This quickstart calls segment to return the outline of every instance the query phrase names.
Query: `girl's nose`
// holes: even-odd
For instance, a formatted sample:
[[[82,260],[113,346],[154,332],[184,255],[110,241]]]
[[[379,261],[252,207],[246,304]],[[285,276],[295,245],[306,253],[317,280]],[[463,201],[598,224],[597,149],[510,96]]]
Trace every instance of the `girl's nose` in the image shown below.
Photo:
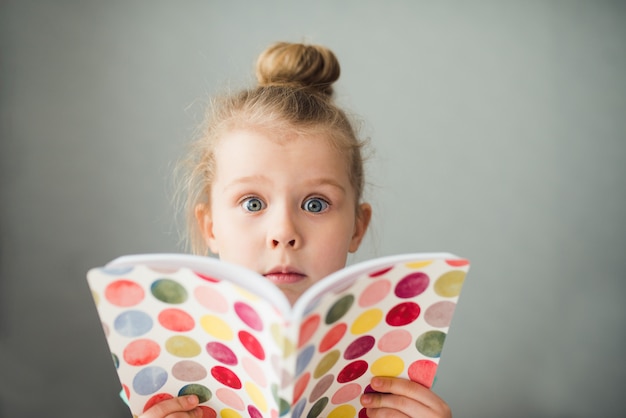
[[[268,232],[268,245],[273,249],[282,247],[296,249],[300,247],[302,242],[302,238],[300,235],[292,214],[287,211],[280,211],[272,223]]]

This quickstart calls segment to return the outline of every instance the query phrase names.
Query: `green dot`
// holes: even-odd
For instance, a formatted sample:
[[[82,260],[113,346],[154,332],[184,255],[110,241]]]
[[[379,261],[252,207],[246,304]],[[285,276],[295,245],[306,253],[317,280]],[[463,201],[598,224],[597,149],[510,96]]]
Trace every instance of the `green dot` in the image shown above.
[[[425,356],[433,358],[439,358],[445,341],[446,335],[444,332],[434,330],[426,332],[419,336],[416,341],[416,346],[417,350]]]
[[[343,297],[334,303],[327,313],[326,315],[325,322],[327,324],[331,324],[335,322],[345,315],[352,305],[354,301],[354,297],[351,293]]]
[[[310,410],[307,415],[307,418],[317,418],[322,413],[324,409],[327,405],[329,400],[327,396],[323,398],[319,399],[313,406]]]
[[[190,384],[181,388],[177,396],[193,395],[192,394],[197,396],[199,400],[199,403],[204,403],[211,399],[212,395],[211,391],[206,387],[202,385],[198,384]]]
[[[151,291],[155,298],[163,302],[171,304],[181,304],[187,300],[187,292],[184,287],[174,280],[163,278],[165,279],[159,279],[152,283],[151,287]]]

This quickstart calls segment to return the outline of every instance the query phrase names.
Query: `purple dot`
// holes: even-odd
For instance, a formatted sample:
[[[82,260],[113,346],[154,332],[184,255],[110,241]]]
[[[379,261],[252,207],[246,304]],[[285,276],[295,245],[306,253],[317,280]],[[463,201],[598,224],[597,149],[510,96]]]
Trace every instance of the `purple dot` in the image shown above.
[[[362,336],[355,340],[345,349],[344,354],[344,358],[347,360],[352,360],[362,356],[371,350],[375,343],[375,338],[371,336]]]
[[[398,282],[395,288],[395,294],[400,298],[405,298],[403,299],[414,297],[424,292],[427,288],[429,284],[429,277],[422,272],[415,272],[406,276]]]

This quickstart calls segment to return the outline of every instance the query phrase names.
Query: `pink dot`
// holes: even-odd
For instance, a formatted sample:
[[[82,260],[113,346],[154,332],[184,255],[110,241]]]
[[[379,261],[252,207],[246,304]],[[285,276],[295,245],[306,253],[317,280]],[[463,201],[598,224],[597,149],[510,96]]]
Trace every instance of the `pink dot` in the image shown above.
[[[203,379],[207,376],[207,372],[205,368],[200,364],[196,362],[189,360],[184,360],[178,362],[172,366],[172,374],[176,379],[187,382],[191,382],[198,381]]]
[[[267,383],[266,376],[263,370],[259,365],[257,360],[247,357],[242,357],[242,364],[245,371],[251,379],[261,387],[266,387]]]
[[[246,331],[242,330],[238,334],[239,339],[242,344],[252,355],[261,360],[265,360],[265,355],[264,350],[262,346],[259,342],[253,335]]]
[[[105,297],[111,304],[122,307],[126,307],[133,306],[139,303],[143,300],[145,295],[144,291],[140,285],[132,281],[123,279],[110,283],[105,290]]]
[[[388,332],[381,337],[378,343],[378,347],[380,351],[388,353],[393,353],[401,351],[408,347],[412,341],[412,335],[407,330],[401,329],[397,329]]]
[[[241,397],[237,393],[230,389],[226,388],[219,388],[215,393],[217,398],[225,404],[237,410],[243,410],[245,406],[243,401]]]
[[[195,322],[189,314],[182,310],[173,308],[163,310],[159,315],[158,318],[159,323],[165,328],[172,331],[179,332],[184,332],[189,331],[194,328]]]
[[[353,381],[361,376],[367,371],[368,367],[368,363],[363,360],[357,360],[345,366],[339,373],[336,380],[340,383],[344,383]]]
[[[225,385],[234,389],[241,389],[242,385],[240,380],[236,374],[230,370],[224,367],[220,366],[214,366],[211,370],[211,375],[219,382]]]
[[[319,325],[321,320],[320,315],[316,314],[309,317],[301,324],[300,329],[300,334],[298,344],[298,348],[299,348],[306,344],[310,339],[317,329]]]
[[[241,302],[236,302],[234,305],[235,312],[244,323],[254,330],[259,331],[263,330],[263,323],[261,318],[258,314],[252,307],[245,303]]]
[[[227,312],[229,308],[228,302],[226,299],[219,291],[212,287],[204,286],[199,286],[194,291],[194,296],[199,303],[204,307],[214,312],[223,313]]]
[[[233,351],[225,345],[219,342],[209,342],[206,346],[206,350],[211,357],[220,362],[229,365],[235,365],[238,363],[237,358]]]
[[[155,360],[160,355],[160,346],[154,341],[147,339],[138,339],[128,344],[124,350],[123,357],[127,364],[134,366],[140,366],[148,364]]]
[[[434,327],[448,327],[451,322],[456,305],[453,301],[442,301],[434,304],[427,308],[424,314],[424,318],[426,322],[430,325]]]
[[[391,288],[391,283],[387,280],[380,279],[371,283],[361,294],[358,301],[359,306],[363,307],[367,307],[372,306],[376,304],[386,297],[389,292]]]
[[[334,394],[331,399],[331,403],[336,405],[341,404],[347,403],[351,401],[361,395],[362,389],[360,385],[356,383],[350,383],[343,386],[338,390]]]
[[[332,384],[334,380],[334,376],[329,374],[320,379],[311,392],[309,396],[309,402],[314,402],[322,396],[328,389]]]
[[[409,298],[414,297],[424,292],[427,288],[429,284],[429,277],[425,273],[421,272],[415,272],[406,276],[398,282],[395,288],[395,294],[400,298]]]
[[[410,380],[417,382],[428,388],[431,387],[435,377],[437,369],[437,363],[429,360],[418,360],[411,364],[408,369],[408,373]]]
[[[387,313],[386,320],[387,323],[392,326],[401,326],[406,325],[412,322],[417,319],[421,311],[419,305],[413,302],[405,302],[399,304],[395,306]]]
[[[337,344],[341,340],[345,334],[347,329],[347,324],[343,323],[339,323],[329,330],[326,334],[322,339],[319,345],[319,352],[323,353],[327,351]]]

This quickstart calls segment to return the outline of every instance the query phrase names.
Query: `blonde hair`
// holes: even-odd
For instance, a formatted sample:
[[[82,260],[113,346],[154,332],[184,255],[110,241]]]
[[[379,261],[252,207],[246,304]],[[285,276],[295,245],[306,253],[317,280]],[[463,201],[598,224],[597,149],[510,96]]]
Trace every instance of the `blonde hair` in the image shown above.
[[[198,138],[192,144],[188,157],[185,161],[181,189],[183,194],[189,242],[193,253],[206,254],[208,250],[197,224],[195,209],[198,204],[210,204],[209,197],[216,170],[214,150],[217,143],[224,134],[235,129],[260,129],[278,132],[292,132],[298,135],[315,132],[325,134],[333,146],[347,158],[350,180],[355,192],[357,207],[362,197],[364,185],[364,172],[362,152],[363,142],[358,139],[352,123],[344,111],[334,103],[332,84],[339,78],[340,72],[339,62],[331,50],[323,46],[281,42],[270,46],[260,54],[256,64],[257,87],[214,98],[209,107]]]

